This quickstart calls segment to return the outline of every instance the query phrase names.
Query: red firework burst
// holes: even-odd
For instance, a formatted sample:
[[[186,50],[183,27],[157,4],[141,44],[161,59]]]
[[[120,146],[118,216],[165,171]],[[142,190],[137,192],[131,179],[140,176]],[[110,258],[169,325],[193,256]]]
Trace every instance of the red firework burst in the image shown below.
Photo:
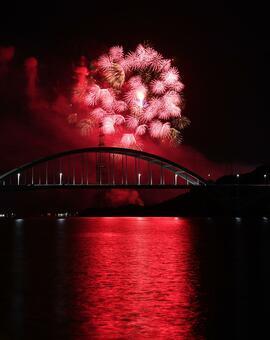
[[[178,69],[172,65],[172,60],[166,59],[159,53],[151,47],[140,44],[135,50],[125,54],[122,46],[111,47],[107,53],[99,57],[95,64],[96,68],[93,72],[81,67],[76,70],[76,81],[74,88],[72,101],[74,105],[78,105],[92,122],[91,126],[98,129],[105,135],[115,135],[115,144],[127,147],[137,148],[142,145],[143,136],[149,136],[155,139],[177,142],[181,141],[181,130],[189,124],[189,120],[181,115],[182,103],[182,91],[184,87],[181,81]]]

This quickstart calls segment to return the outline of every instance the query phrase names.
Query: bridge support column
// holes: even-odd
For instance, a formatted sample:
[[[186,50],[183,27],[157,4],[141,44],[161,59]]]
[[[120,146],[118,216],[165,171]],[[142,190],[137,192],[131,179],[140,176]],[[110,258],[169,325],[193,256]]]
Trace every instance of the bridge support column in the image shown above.
[[[161,165],[160,170],[160,184],[163,185],[164,184],[163,181],[163,168]]]
[[[48,185],[48,162],[46,162],[46,175],[45,184]]]

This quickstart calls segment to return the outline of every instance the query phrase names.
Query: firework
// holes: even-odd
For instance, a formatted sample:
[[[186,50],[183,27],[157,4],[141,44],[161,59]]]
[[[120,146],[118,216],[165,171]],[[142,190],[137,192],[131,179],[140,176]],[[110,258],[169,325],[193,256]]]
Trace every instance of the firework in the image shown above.
[[[162,122],[158,120],[155,120],[150,123],[150,134],[153,138],[157,138],[164,139],[169,137],[170,133],[171,126],[169,122],[163,123]]]
[[[120,100],[120,101],[115,100],[114,103],[114,108],[113,108],[116,112],[120,113],[126,111],[128,108],[128,104],[127,106],[126,102]]]
[[[166,84],[161,80],[154,80],[151,84],[151,89],[154,94],[159,95],[163,95],[166,90]]]
[[[125,54],[122,46],[114,46],[109,49],[108,53],[100,56],[94,64],[96,68],[92,74],[83,66],[76,68],[75,77],[76,81],[73,91],[73,102],[83,104],[91,121],[91,125],[99,126],[103,135],[111,135],[115,133],[116,143],[128,147],[134,147],[141,143],[141,138],[147,135],[154,139],[181,142],[180,131],[188,125],[190,121],[182,115],[182,98],[181,93],[184,87],[181,81],[178,69],[172,65],[172,60],[163,58],[163,56],[151,47],[140,44],[135,50]],[[90,123],[84,120],[84,129],[89,129]]]
[[[136,141],[135,136],[132,134],[125,133],[121,138],[121,142],[120,140],[121,145],[122,145],[127,148],[134,146],[135,146],[137,142]]]
[[[92,131],[94,127],[94,122],[90,119],[82,119],[78,124],[81,130],[81,134],[84,136],[89,136],[90,132],[92,132]]]
[[[141,124],[143,125],[139,125],[136,129],[135,134],[140,136],[145,134],[147,130],[147,125],[145,124]]]
[[[98,122],[102,120],[107,113],[101,108],[98,107],[96,108],[91,112],[91,116]]]
[[[161,78],[162,78],[165,84],[169,86],[172,85],[179,80],[179,74],[178,70],[174,67],[171,67],[165,72],[161,74]]]
[[[108,116],[104,117],[104,118],[102,122],[103,123],[102,128],[104,134],[113,134],[115,132],[114,121],[112,117]]]
[[[125,74],[124,70],[121,65],[120,65],[116,63],[112,63],[108,68],[106,68],[104,73],[105,77],[108,82],[112,87],[117,89],[121,88],[124,83],[125,79]]]
[[[94,85],[90,87],[84,99],[85,103],[90,106],[93,106],[97,104],[100,96],[100,87],[96,85]]]
[[[139,123],[139,118],[138,118],[134,116],[128,116],[126,120],[127,122],[127,127],[132,130],[134,130],[138,127]]]
[[[100,92],[100,106],[105,110],[109,112],[111,111],[114,103],[114,98],[113,96],[108,89],[101,89]]]

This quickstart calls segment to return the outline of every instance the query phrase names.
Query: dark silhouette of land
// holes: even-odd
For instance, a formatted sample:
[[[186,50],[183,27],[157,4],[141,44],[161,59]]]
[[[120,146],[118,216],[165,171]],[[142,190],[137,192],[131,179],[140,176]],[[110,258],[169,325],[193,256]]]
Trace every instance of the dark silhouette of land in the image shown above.
[[[257,168],[253,171],[245,174],[226,176],[219,178],[216,182],[210,181],[207,186],[194,187],[188,192],[169,200],[153,206],[124,205],[117,207],[89,208],[80,212],[80,216],[120,216],[124,215],[141,216],[194,216],[243,215],[261,216],[270,215],[270,166],[264,165]]]

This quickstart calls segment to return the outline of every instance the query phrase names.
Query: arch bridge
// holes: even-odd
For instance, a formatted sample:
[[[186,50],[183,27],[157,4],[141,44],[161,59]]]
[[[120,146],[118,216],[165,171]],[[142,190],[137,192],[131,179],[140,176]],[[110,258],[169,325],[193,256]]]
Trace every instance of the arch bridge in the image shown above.
[[[131,149],[112,147],[91,147],[66,151],[35,160],[5,173],[0,176],[0,191],[19,190],[54,189],[66,189],[79,188],[83,189],[114,188],[135,188],[140,189],[159,188],[168,189],[172,188],[177,189],[186,189],[196,186],[206,185],[205,180],[198,175],[186,168],[174,162],[159,156],[145,152]]]

